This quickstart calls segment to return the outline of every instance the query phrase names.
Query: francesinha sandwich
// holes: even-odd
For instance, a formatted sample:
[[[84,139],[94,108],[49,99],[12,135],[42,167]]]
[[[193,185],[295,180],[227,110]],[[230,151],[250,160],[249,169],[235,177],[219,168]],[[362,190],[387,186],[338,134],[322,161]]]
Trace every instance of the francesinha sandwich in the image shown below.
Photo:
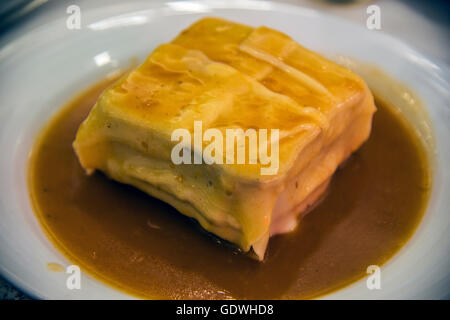
[[[220,19],[206,18],[193,24],[170,43],[160,45],[150,54],[142,65],[127,74],[103,92],[87,118],[79,128],[74,147],[81,164],[88,174],[98,169],[117,181],[135,186],[145,192],[170,204],[183,214],[196,219],[204,229],[263,260],[270,236],[291,231],[296,227],[300,215],[320,199],[337,167],[369,137],[375,107],[372,94],[363,80],[352,72],[303,47],[284,34],[266,27],[254,28]]]

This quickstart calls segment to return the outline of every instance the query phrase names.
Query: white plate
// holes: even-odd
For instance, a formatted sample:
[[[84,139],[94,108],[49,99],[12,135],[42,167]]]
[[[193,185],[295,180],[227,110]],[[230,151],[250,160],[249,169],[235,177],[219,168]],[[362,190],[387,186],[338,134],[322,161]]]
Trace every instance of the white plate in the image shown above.
[[[325,298],[440,298],[449,294],[450,282],[449,235],[450,179],[449,175],[450,157],[450,120],[449,73],[446,67],[433,62],[403,43],[391,37],[309,9],[261,1],[185,1],[167,3],[127,2],[122,4],[101,2],[101,8],[90,7],[84,1],[81,11],[81,30],[66,29],[66,5],[58,4],[33,17],[36,27],[27,34],[20,28],[10,32],[0,44],[0,273],[33,297],[62,299],[125,298],[130,297],[83,274],[81,290],[67,290],[65,283],[67,274],[50,272],[46,268],[47,262],[57,262],[64,266],[71,264],[52,245],[43,233],[32,211],[27,193],[26,174],[27,157],[36,136],[43,125],[57,109],[76,93],[119,67],[127,67],[131,57],[143,58],[158,45],[171,39],[181,30],[202,16],[213,15],[252,25],[266,25],[283,31],[307,47],[331,56],[338,54],[354,57],[361,61],[375,63],[412,88],[425,102],[434,125],[434,132],[437,144],[435,160],[433,193],[427,213],[417,232],[404,248],[382,267],[382,289],[369,291],[362,280]]]

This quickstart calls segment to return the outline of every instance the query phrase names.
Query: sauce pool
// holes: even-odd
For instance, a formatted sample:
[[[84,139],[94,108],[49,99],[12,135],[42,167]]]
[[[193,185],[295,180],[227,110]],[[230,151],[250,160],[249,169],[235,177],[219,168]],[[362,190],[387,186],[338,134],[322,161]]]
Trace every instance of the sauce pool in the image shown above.
[[[35,146],[30,162],[29,185],[32,202],[39,220],[51,240],[72,261],[101,280],[128,293],[145,298],[194,299],[279,299],[314,298],[346,286],[366,275],[368,265],[382,265],[396,253],[411,237],[423,216],[429,195],[431,174],[424,147],[407,123],[392,112],[389,106],[378,101],[370,138],[334,175],[325,199],[299,222],[299,226],[293,233],[271,237],[265,261],[260,263],[214,241],[199,229],[197,224],[168,205],[132,187],[115,182],[98,172],[88,177],[80,166],[72,148],[72,143],[79,125],[86,117],[100,94],[114,79],[97,83],[70,102],[49,123]]]

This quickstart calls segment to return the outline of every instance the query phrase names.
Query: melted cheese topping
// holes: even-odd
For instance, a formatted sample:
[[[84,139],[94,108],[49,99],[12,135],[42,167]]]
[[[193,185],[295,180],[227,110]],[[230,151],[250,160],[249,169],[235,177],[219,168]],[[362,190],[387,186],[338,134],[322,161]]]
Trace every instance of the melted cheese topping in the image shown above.
[[[375,110],[372,95],[363,81],[355,74],[302,47],[285,35],[264,27],[255,29],[223,20],[207,18],[201,20],[183,32],[170,44],[163,44],[154,51],[141,66],[124,77],[104,92],[86,120],[80,127],[74,146],[82,166],[89,172],[101,170],[114,179],[134,186],[171,204],[182,213],[194,218],[207,230],[237,245],[245,251],[251,250],[262,260],[270,235],[292,230],[295,226],[299,212],[304,210],[320,196],[338,165],[366,140],[370,132],[372,115]],[[171,139],[171,132],[181,127],[193,132],[196,120],[202,120],[203,130],[214,128],[224,133],[227,128],[254,129],[258,132],[264,129],[279,129],[279,168],[275,175],[261,175],[262,162],[242,164],[193,164],[173,165],[170,156],[175,143]]]
[[[284,63],[275,57],[261,50],[259,50],[250,46],[243,44],[239,46],[239,49],[258,59],[262,60],[276,67],[295,79],[301,83],[305,86],[319,94],[331,96],[330,92],[321,84],[318,81],[297,69],[294,68]]]

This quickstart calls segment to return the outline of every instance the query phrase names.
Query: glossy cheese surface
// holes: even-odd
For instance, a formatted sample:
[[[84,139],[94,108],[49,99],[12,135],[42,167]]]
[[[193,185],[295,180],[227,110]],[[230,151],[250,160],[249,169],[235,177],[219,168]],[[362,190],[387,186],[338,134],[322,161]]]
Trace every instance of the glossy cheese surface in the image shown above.
[[[120,79],[102,94],[88,117],[78,131],[74,146],[80,162],[87,172],[101,170],[114,179],[134,186],[172,205],[182,213],[195,219],[208,231],[239,246],[244,251],[251,251],[262,260],[270,235],[291,231],[297,225],[297,216],[320,197],[337,167],[368,138],[375,109],[372,96],[363,80],[353,73],[304,48],[282,33],[265,27],[253,28],[215,18],[206,18],[201,20],[183,32],[171,43],[161,45],[152,52],[143,64]],[[183,128],[194,134],[194,121],[202,121],[202,130],[216,129],[226,135],[226,129],[252,129],[259,133],[264,130],[278,129],[279,161],[277,171],[270,175],[261,175],[262,163],[227,164],[227,149],[222,149],[223,164],[174,164],[170,154],[177,143],[170,138],[175,129]],[[190,151],[194,155],[201,152],[193,147]]]

